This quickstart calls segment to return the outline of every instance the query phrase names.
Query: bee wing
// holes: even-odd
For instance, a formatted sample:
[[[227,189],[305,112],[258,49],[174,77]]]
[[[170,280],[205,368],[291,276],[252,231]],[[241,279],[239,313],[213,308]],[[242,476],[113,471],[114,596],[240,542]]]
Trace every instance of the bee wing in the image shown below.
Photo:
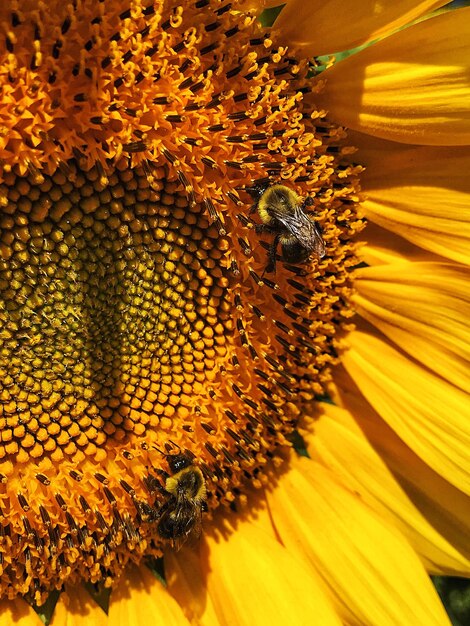
[[[325,245],[320,231],[318,227],[312,219],[310,219],[311,223],[312,223],[314,235],[313,233],[314,246],[313,249],[315,253],[318,257],[320,259],[324,257],[326,253]]]
[[[298,207],[290,213],[282,212],[282,213],[272,208],[272,214],[297,240],[307,251],[314,251],[317,256],[321,259],[325,254],[325,248],[323,240],[319,230],[313,219]]]

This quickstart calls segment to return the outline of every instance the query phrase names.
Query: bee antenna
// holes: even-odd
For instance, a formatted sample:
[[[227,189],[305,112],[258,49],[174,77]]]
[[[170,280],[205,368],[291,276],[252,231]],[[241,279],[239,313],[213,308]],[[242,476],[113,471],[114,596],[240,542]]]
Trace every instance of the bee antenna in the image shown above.
[[[164,456],[167,457],[168,455],[168,453],[161,450],[161,449],[154,445],[152,445],[152,448],[156,449],[156,450]]]
[[[306,209],[306,208],[314,205],[314,201],[312,197],[307,195],[302,204],[302,209]]]
[[[169,444],[170,443],[181,451],[181,447],[177,444],[171,440],[169,440]]]
[[[165,452],[159,448],[157,446],[152,444],[152,447],[162,454],[164,457],[172,456],[172,454],[169,450]],[[180,451],[181,451],[181,447],[173,441],[169,440],[169,444],[170,444],[176,448]],[[164,445],[169,447],[169,445],[167,444]]]

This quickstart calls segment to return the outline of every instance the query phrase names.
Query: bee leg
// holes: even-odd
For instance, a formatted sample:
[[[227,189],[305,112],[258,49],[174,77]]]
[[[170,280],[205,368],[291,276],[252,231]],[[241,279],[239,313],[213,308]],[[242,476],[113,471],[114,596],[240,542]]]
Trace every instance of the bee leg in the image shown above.
[[[170,477],[170,474],[167,472],[161,469],[156,469],[158,470],[154,470],[162,479],[166,481],[166,479]]]
[[[255,203],[250,207],[249,212],[250,215],[256,212],[258,207],[258,203]]]
[[[280,239],[281,235],[277,234],[274,239],[274,240],[269,249],[268,256],[268,264],[265,269],[263,273],[274,273],[276,270],[276,256],[278,244]]]
[[[133,499],[133,503],[142,521],[150,522],[154,522],[159,516],[159,514],[155,508],[144,501],[138,499],[134,497]]]
[[[307,207],[312,206],[314,203],[313,197],[307,196],[304,200],[302,204],[301,208],[304,209]]]
[[[276,232],[276,231],[271,225],[267,224],[255,224],[254,227],[255,231],[257,234],[264,233],[269,233]]]

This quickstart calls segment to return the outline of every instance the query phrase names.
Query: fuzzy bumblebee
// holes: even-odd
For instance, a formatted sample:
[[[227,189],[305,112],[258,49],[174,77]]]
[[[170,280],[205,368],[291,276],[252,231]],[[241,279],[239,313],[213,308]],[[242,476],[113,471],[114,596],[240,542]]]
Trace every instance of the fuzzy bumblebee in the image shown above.
[[[190,535],[199,536],[201,532],[202,513],[206,508],[206,485],[201,469],[193,464],[191,459],[182,454],[170,456],[168,462],[172,474],[167,477],[165,483],[165,491],[170,497],[158,512],[158,522],[157,529],[159,534],[162,538],[178,542],[185,541]]]
[[[286,186],[279,184],[266,187],[254,187],[247,190],[257,202],[250,208],[250,213],[257,211],[262,223],[255,226],[256,232],[261,233],[265,232],[274,234],[274,239],[269,250],[266,272],[274,272],[276,268],[276,254],[278,245],[281,245],[283,261],[293,264],[305,262],[313,252],[319,259],[325,255],[325,246],[318,227],[312,217],[306,213],[306,208],[314,203],[309,196],[304,200],[294,191]]]

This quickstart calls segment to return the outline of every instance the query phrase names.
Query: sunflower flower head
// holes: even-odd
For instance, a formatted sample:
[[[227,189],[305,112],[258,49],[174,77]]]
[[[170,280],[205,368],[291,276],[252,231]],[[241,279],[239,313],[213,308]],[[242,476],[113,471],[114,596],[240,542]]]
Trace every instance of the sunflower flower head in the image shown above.
[[[314,88],[307,78],[313,67],[277,44],[242,1],[196,0],[185,2],[139,0],[111,2],[10,2],[0,7],[1,36],[0,201],[0,477],[2,484],[0,532],[0,593],[8,599],[20,594],[38,605],[66,582],[86,581],[111,586],[129,560],[137,562],[145,555],[160,555],[164,544],[156,521],[169,496],[164,482],[174,455],[185,454],[205,476],[208,511],[242,498],[247,484],[265,485],[271,462],[280,461],[279,451],[289,443],[303,407],[323,393],[341,346],[341,334],[350,327],[351,267],[357,264],[353,236],[362,226],[357,214],[359,165],[350,164],[344,130],[327,120],[324,109],[316,109]],[[310,209],[322,231],[326,254],[303,265],[278,263],[276,274],[266,272],[269,236],[257,234],[248,189],[282,182],[313,203]]]

